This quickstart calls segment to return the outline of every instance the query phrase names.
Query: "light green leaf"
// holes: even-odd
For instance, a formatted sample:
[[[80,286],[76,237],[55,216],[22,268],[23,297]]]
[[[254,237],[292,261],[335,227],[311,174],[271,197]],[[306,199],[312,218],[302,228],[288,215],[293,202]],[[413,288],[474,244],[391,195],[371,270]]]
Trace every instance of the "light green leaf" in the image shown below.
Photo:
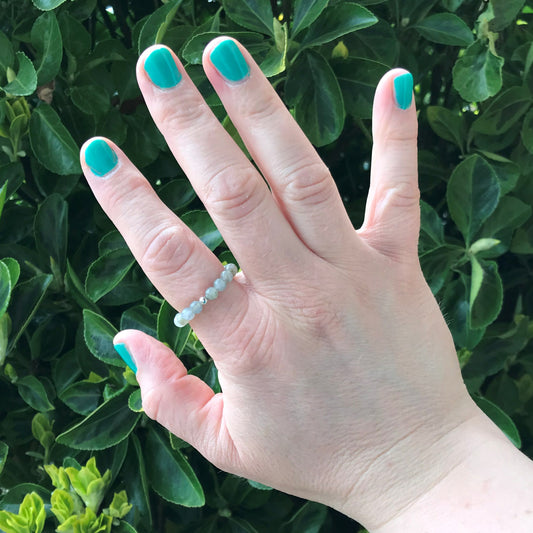
[[[31,60],[22,52],[19,51],[15,54],[18,60],[19,68],[15,79],[2,88],[7,93],[16,96],[27,96],[32,94],[37,87],[37,74]]]
[[[462,19],[456,15],[449,13],[440,13],[429,16],[413,26],[423,37],[430,41],[441,44],[457,46],[468,46],[473,43],[474,37],[472,31]]]
[[[130,409],[134,412],[141,412],[143,411],[142,402],[141,391],[139,387],[138,389],[137,389],[131,393],[128,399],[128,405]]]
[[[109,448],[122,442],[134,429],[141,415],[130,410],[128,406],[129,391],[124,392],[107,400],[88,416],[80,422],[57,437],[57,442],[75,449],[86,450],[100,450]]]
[[[289,71],[288,77],[285,85],[287,102],[295,107],[294,113],[297,121],[311,141],[316,146],[323,146],[332,142],[338,138],[342,131],[345,118],[345,113],[343,99],[339,84],[329,64],[323,56],[313,51],[306,51],[298,57],[297,61]]]
[[[139,35],[138,48],[139,55],[147,48],[152,45],[163,43],[164,38],[169,26],[174,18],[177,11],[183,0],[172,0],[156,10],[148,17],[141,30]]]
[[[467,49],[465,53],[456,63],[453,69],[453,86],[466,101],[473,102],[483,101],[498,93],[502,86],[502,70],[504,62],[504,58],[496,55],[491,51],[488,45],[481,40],[477,40],[471,45]]]
[[[481,238],[472,244],[470,248],[470,252],[475,255],[476,254],[489,250],[494,247],[501,243],[499,240],[491,238]]]
[[[321,16],[308,29],[301,43],[303,49],[312,46],[317,46],[331,41],[346,34],[369,27],[377,23],[378,19],[367,9],[359,5],[349,2],[345,2],[336,6],[325,9]]]
[[[275,46],[271,47],[267,55],[260,65],[261,70],[266,77],[271,77],[285,71],[286,67],[286,58],[288,47],[288,32],[286,23],[280,24],[278,20],[274,19],[273,23],[275,39]]]
[[[84,327],[84,336],[85,342],[91,353],[99,359],[111,365],[125,368],[126,365],[113,347],[113,338],[118,332],[114,326],[104,318],[91,310],[86,309],[83,311]]]
[[[490,261],[478,260],[473,254],[470,258],[472,269],[470,296],[470,324],[473,329],[485,328],[493,322],[497,317],[501,310],[503,299],[503,284],[498,272],[497,263]]]
[[[63,54],[62,38],[57,20],[53,11],[45,13],[36,19],[31,30],[31,41],[37,53],[37,79],[38,85],[42,85],[53,79],[59,72]]]
[[[18,389],[18,391],[23,400],[34,409],[41,412],[46,412],[54,409],[53,405],[50,401],[45,388],[41,382],[34,375],[28,375],[21,378],[16,382]]]
[[[45,11],[49,11],[56,8],[57,7],[66,1],[67,0],[32,0],[33,4],[39,9]]]
[[[512,419],[499,407],[484,397],[477,396],[473,396],[473,398],[476,403],[483,411],[502,431],[513,444],[518,448],[522,446],[520,435]]]
[[[328,3],[328,0],[295,0],[293,19],[291,29],[291,38],[293,38],[302,30],[306,28],[315,21],[326,7]]]
[[[68,203],[58,194],[54,193],[46,198],[40,206],[35,217],[34,228],[36,247],[40,254],[44,256],[47,260],[51,258],[59,268],[60,272],[64,272],[66,259],[68,228]]]
[[[172,449],[167,436],[150,426],[148,430],[144,453],[147,463],[147,472],[151,486],[160,496],[170,502],[188,507],[202,507],[205,502],[205,497],[201,486],[193,470],[183,455],[178,451]]]
[[[467,158],[456,167],[449,181],[447,191],[447,199],[450,215],[463,235],[468,247],[472,239],[479,230],[482,224],[492,213],[496,209],[500,196],[500,186],[496,174],[492,168],[484,159],[476,154]]]
[[[248,29],[272,36],[274,35],[273,24],[273,20],[274,16],[272,10],[271,4],[269,0],[222,0],[225,12],[234,22]]]
[[[192,230],[209,249],[213,250],[223,242],[223,239],[218,229],[207,212],[203,210],[194,210],[186,213],[181,217],[182,221]]]
[[[90,265],[86,278],[85,287],[88,296],[95,302],[116,287],[129,271],[135,262],[135,259],[127,247],[122,249],[113,250],[100,257]]]
[[[30,121],[30,141],[33,152],[37,158],[46,168],[55,173],[62,175],[81,173],[81,167],[79,161],[79,149],[69,132],[62,123],[60,118],[51,106],[43,103],[33,111]]]

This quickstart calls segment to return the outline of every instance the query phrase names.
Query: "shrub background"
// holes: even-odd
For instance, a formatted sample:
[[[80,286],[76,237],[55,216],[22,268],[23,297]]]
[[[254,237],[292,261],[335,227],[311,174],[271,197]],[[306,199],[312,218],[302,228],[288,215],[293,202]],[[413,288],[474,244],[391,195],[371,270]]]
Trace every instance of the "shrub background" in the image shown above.
[[[30,524],[30,531],[54,531],[57,523],[48,506],[53,488],[43,466],[50,463],[79,470],[93,455],[100,471],[111,470],[103,486],[104,506],[123,489],[128,498],[120,503],[124,517],[114,516],[113,531],[226,532],[342,532],[357,529],[351,521],[317,503],[306,502],[218,471],[188,446],[142,414],[138,384],[112,347],[112,337],[121,328],[139,328],[169,344],[192,372],[218,390],[216,369],[191,330],[172,326],[173,311],[142,273],[120,236],[98,206],[81,175],[78,156],[80,144],[95,134],[111,137],[141,169],[160,196],[223,261],[233,257],[152,122],[136,84],[134,69],[139,52],[158,41],[173,47],[226,129],[241,142],[200,66],[203,46],[218,34],[233,35],[249,49],[331,169],[355,226],[361,224],[368,187],[371,144],[371,104],[377,80],[390,68],[402,65],[414,74],[420,126],[420,171],[422,226],[419,249],[423,270],[453,333],[466,384],[478,403],[525,453],[533,457],[533,295],[532,291],[533,207],[533,7],[524,0],[368,0],[357,3],[337,0],[172,0],[164,3],[135,0],[9,0],[0,2],[0,224],[0,465],[1,509],[16,514],[24,497],[34,491],[44,500],[47,518]],[[79,509],[71,512],[73,522],[83,520]],[[85,517],[87,532],[97,527]],[[30,497],[23,509],[37,505]]]

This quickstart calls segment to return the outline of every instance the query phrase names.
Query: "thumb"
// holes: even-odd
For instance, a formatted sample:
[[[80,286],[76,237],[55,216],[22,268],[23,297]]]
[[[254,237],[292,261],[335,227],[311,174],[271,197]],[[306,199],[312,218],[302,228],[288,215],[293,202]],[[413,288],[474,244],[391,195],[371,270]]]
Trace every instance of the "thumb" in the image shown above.
[[[198,377],[188,374],[184,365],[171,349],[162,343],[142,332],[134,330],[124,330],[116,335],[113,342],[117,352],[135,373],[141,389],[143,411],[151,418],[157,421],[171,432],[192,445],[211,462],[224,470],[235,471],[237,464],[237,454],[224,422],[223,411],[224,406],[223,393],[215,394],[211,388]]]
[[[370,245],[382,253],[398,260],[417,259],[418,240],[420,225],[419,198],[417,162],[417,124],[416,109],[412,98],[413,84],[412,75],[403,69],[394,69],[386,74],[379,83],[375,94],[373,110],[373,135],[374,141],[372,157],[370,190],[368,196],[364,223],[359,233]]]

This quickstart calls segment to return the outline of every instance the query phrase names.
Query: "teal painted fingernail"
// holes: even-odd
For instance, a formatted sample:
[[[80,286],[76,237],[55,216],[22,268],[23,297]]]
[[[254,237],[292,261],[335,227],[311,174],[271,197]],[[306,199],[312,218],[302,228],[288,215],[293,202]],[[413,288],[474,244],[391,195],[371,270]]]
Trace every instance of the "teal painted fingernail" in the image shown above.
[[[178,69],[174,60],[169,50],[165,48],[157,48],[150,53],[146,59],[144,64],[144,68],[153,83],[160,88],[171,88],[177,85],[181,80],[182,76]]]
[[[249,74],[250,70],[241,52],[235,42],[230,39],[227,39],[220,42],[212,51],[210,55],[211,61],[223,77],[230,81],[239,81],[243,79]]]
[[[86,163],[94,174],[101,177],[110,172],[117,165],[118,157],[110,146],[103,140],[96,139],[87,146],[85,153],[85,159]]]
[[[401,109],[405,110],[409,108],[411,104],[413,91],[413,77],[411,73],[406,73],[395,77],[394,82],[395,96],[397,104]]]
[[[132,357],[123,343],[115,344],[114,347],[117,352],[131,370],[135,373],[137,373],[137,367]]]

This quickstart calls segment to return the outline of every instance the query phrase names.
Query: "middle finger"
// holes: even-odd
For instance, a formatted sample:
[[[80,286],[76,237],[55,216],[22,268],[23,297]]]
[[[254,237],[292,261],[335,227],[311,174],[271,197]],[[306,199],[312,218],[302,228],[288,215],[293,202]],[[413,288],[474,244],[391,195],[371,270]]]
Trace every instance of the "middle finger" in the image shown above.
[[[262,278],[279,277],[279,265],[294,263],[305,249],[274,201],[266,183],[213,114],[172,51],[162,46],[153,46],[142,53],[137,64],[137,78],[150,112],[176,159],[186,174],[247,276],[253,280],[259,272]]]

